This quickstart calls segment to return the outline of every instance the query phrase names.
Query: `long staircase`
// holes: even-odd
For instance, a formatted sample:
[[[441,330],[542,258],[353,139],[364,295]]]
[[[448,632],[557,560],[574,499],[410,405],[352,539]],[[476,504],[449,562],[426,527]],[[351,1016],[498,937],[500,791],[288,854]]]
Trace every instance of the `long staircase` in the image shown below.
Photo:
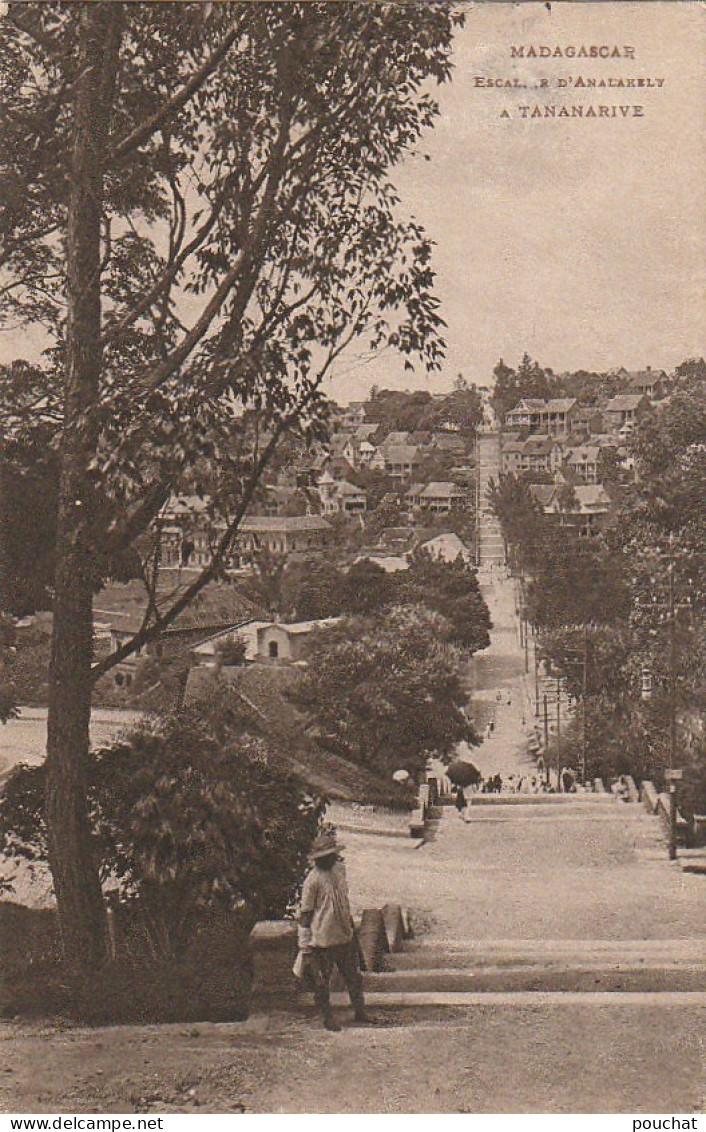
[[[364,974],[369,1005],[426,1012],[488,1004],[567,1004],[579,1002],[595,1005],[706,1005],[706,939],[698,924],[693,935],[678,935],[689,930],[677,922],[678,908],[662,908],[660,894],[656,892],[656,920],[633,918],[629,908],[611,907],[611,856],[621,865],[619,847],[626,835],[635,859],[625,863],[626,876],[616,875],[614,890],[617,903],[641,874],[646,887],[666,877],[677,880],[665,858],[661,826],[636,803],[625,803],[608,794],[482,796],[476,798],[466,825],[450,807],[440,807],[433,842],[417,852],[438,854],[439,869],[457,868],[459,846],[467,846],[469,881],[464,898],[473,910],[470,932],[435,930],[403,942],[401,949],[382,956],[381,969]],[[563,839],[578,837],[585,847],[585,868],[581,867],[580,850],[573,850],[579,864],[528,860],[525,845],[535,839],[560,845]],[[576,921],[565,893],[582,884],[594,886],[595,923],[589,910],[583,923]],[[503,894],[499,888],[512,868],[525,877],[527,901],[513,920],[504,911],[513,907],[513,892]],[[508,845],[506,862],[483,858],[476,850],[489,842]],[[490,925],[484,915],[484,905],[503,903]],[[547,915],[546,904],[555,894],[560,916]],[[505,924],[516,934],[500,935],[491,929]],[[338,993],[334,1000],[344,1005],[347,996]],[[595,899],[602,885],[606,896]],[[594,868],[595,882],[586,870]]]
[[[488,492],[491,481],[498,483],[501,469],[500,431],[495,429],[486,429],[478,431],[476,445],[476,505],[478,520],[477,555],[477,564],[481,569],[503,565],[505,561],[505,547],[499,522],[490,507],[488,500]]]

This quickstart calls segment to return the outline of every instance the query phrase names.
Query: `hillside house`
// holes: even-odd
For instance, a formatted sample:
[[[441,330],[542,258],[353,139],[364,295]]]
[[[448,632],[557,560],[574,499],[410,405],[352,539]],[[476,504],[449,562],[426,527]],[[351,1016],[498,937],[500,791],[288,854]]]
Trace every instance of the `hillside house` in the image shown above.
[[[654,369],[649,365],[642,371],[629,371],[623,368],[617,371],[618,376],[623,377],[628,387],[628,393],[641,394],[652,400],[660,399],[665,396],[668,388],[668,382],[667,375],[664,370]]]
[[[519,472],[545,471],[551,473],[560,461],[560,450],[553,440],[547,436],[534,436],[527,439],[524,443],[518,458]]]
[[[412,445],[402,444],[380,449],[384,457],[384,471],[395,481],[402,482],[411,480],[419,470],[422,461],[419,449]]]
[[[506,427],[511,430],[526,428],[532,431],[538,431],[541,427],[543,414],[546,410],[546,402],[541,399],[522,398],[515,407],[506,414],[505,421]]]
[[[631,393],[627,394],[619,394],[606,403],[602,410],[603,416],[609,431],[626,435],[633,431],[639,420],[648,412],[650,403],[647,397],[641,393]]]
[[[541,427],[551,436],[564,438],[572,432],[579,412],[578,404],[575,398],[553,398],[546,402],[546,407],[542,416]]]
[[[575,398],[554,398],[549,400],[524,398],[506,416],[506,426],[513,430],[526,427],[532,432],[544,432],[553,437],[566,437],[573,431],[579,414],[579,407]]]
[[[544,509],[547,514],[555,516],[562,526],[574,527],[582,537],[591,537],[599,533],[609,524],[614,508],[613,500],[601,484],[589,485],[579,484],[573,488],[575,502],[570,506],[561,503],[559,496],[560,489],[558,487],[550,502]]]
[[[340,513],[349,514],[364,514],[368,506],[365,492],[360,488],[346,481],[335,480],[327,470],[320,476],[317,487],[324,515]]]
[[[339,410],[338,418],[341,429],[356,429],[365,423],[366,417],[365,402],[353,401],[347,406]]]
[[[522,462],[521,458],[526,440],[521,434],[515,433],[501,433],[501,473],[516,475],[521,471],[521,466]]]
[[[260,663],[303,663],[309,654],[314,633],[337,624],[338,618],[323,619],[292,623],[272,622],[260,625],[257,629],[257,652],[254,660]]]
[[[323,516],[306,515],[293,517],[281,516],[247,516],[242,522],[236,535],[234,553],[243,562],[250,561],[254,555],[263,550],[276,555],[296,552],[305,553],[321,550],[330,543],[332,532],[330,525]]]
[[[428,483],[418,495],[418,506],[435,514],[443,514],[460,509],[466,504],[466,493],[451,481],[441,481]]]
[[[583,445],[568,449],[565,455],[565,465],[583,484],[598,484],[598,467],[601,448],[595,445]]]
[[[378,444],[378,448],[386,455],[389,450],[395,448],[412,445],[411,436],[410,432],[396,431],[392,431]]]
[[[462,436],[457,433],[447,432],[434,432],[431,436],[431,447],[443,452],[458,456],[466,453],[468,449],[468,441]]]
[[[256,606],[241,595],[232,585],[214,582],[207,586],[175,620],[161,631],[159,637],[138,649],[112,670],[111,677],[116,686],[127,689],[131,686],[136,669],[148,659],[160,660],[175,657],[217,632],[233,632],[254,619],[259,612]],[[127,583],[112,583],[97,594],[94,601],[95,618],[109,631],[112,652],[134,636],[143,625],[148,606],[148,597],[141,580]],[[165,575],[158,586],[156,601],[158,611],[168,609],[186,588],[186,583],[174,584],[174,579]]]
[[[447,562],[454,562],[459,556],[468,563],[473,563],[473,554],[458,535],[452,532],[444,532],[421,544],[420,549],[429,553],[433,556]]]

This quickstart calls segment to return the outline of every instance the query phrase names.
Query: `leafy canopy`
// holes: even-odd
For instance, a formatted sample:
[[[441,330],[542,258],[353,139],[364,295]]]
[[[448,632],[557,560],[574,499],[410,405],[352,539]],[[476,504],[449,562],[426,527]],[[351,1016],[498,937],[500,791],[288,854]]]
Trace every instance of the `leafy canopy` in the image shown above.
[[[0,52],[6,83],[0,145],[7,160],[0,185],[0,263],[4,278],[0,306],[3,318],[45,329],[48,354],[28,386],[4,377],[0,389],[7,431],[21,433],[38,416],[59,433],[80,426],[86,439],[77,500],[96,560],[96,587],[111,570],[112,557],[146,538],[168,494],[201,489],[204,465],[221,472],[222,490],[213,492],[223,524],[212,567],[195,590],[217,572],[261,473],[279,440],[296,422],[306,435],[319,435],[325,411],[319,385],[351,342],[363,336],[374,350],[388,344],[431,369],[438,366],[443,347],[429,240],[416,222],[403,218],[391,175],[395,165],[416,145],[439,111],[428,87],[449,78],[452,32],[463,16],[451,5],[428,5],[410,12],[394,5],[225,3],[216,5],[10,5]],[[67,319],[66,238],[75,119],[73,94],[81,80],[76,46],[88,21],[101,21],[108,131],[102,163],[101,360],[96,394],[64,416],[62,372]],[[156,628],[148,623],[139,641],[96,668],[96,677]],[[152,569],[160,550],[140,547]]]
[[[186,950],[204,908],[243,909],[247,918],[281,917],[296,898],[305,870],[308,850],[318,828],[324,802],[310,796],[233,696],[217,686],[208,700],[187,707],[158,723],[142,725],[112,746],[91,753],[84,768],[96,852],[103,883],[125,901],[139,899],[159,952],[169,958]],[[0,802],[0,845],[5,856],[43,862],[47,857],[44,800],[45,767],[20,766],[10,776]]]

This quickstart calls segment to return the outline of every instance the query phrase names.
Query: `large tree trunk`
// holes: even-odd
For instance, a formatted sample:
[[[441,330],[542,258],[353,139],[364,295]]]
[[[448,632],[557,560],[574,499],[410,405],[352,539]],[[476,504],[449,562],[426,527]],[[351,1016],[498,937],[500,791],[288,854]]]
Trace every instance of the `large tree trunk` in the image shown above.
[[[103,161],[117,57],[119,5],[98,3],[81,5],[78,81],[75,90],[75,129],[67,233],[67,270],[68,304],[66,355],[65,417],[62,438],[54,610],[48,722],[46,815],[50,863],[56,896],[65,957],[74,968],[99,966],[108,954],[106,916],[88,819],[82,766],[88,752],[91,692],[93,579],[88,468],[96,446],[97,428],[94,409],[98,400],[101,363],[101,225],[103,209]]]

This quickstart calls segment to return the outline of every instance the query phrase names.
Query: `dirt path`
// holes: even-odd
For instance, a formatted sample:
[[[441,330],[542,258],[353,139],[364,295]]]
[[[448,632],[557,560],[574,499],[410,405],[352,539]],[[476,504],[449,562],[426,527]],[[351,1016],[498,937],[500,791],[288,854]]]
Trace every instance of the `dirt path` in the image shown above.
[[[62,1030],[27,1028],[9,1024],[0,1027],[0,1112],[124,1113],[215,1112],[296,1113],[611,1112],[701,1112],[706,1092],[703,1063],[704,1010],[631,1007],[488,1007],[445,1013],[443,1020],[390,1014],[376,1029],[345,1028],[341,1034],[328,1034],[307,1020],[259,1017],[241,1025],[163,1026]]]

